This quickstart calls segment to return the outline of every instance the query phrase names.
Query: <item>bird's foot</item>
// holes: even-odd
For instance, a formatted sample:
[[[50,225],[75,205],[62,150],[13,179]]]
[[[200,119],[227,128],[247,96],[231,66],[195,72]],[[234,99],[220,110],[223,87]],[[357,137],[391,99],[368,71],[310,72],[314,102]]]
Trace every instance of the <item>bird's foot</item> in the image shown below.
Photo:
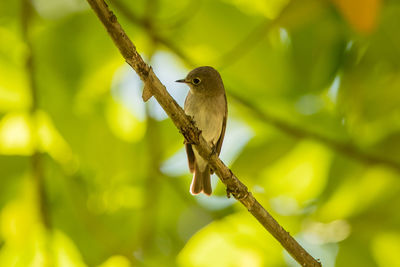
[[[211,146],[211,155],[214,154],[218,154],[217,149],[216,143],[215,145],[212,141]]]
[[[188,119],[191,123],[195,124],[194,116],[189,115],[185,114]]]
[[[228,198],[232,197],[230,196],[233,195],[234,191],[235,190],[233,190],[228,187],[226,189],[227,198]]]

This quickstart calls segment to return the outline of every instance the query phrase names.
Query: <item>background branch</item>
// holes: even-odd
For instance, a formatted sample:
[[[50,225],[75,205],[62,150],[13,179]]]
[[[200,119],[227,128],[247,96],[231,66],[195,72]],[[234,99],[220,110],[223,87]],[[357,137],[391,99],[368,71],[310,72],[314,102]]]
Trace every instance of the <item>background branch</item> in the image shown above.
[[[36,187],[39,205],[39,211],[42,222],[47,229],[51,229],[51,225],[44,179],[44,176],[42,163],[42,155],[38,149],[38,143],[39,141],[37,132],[38,126],[37,124],[36,113],[38,109],[38,95],[36,82],[32,40],[30,34],[30,27],[32,24],[33,11],[31,2],[28,0],[24,0],[23,2],[21,18],[22,30],[23,37],[28,49],[25,65],[28,79],[31,97],[30,118],[32,122],[31,134],[34,141],[34,151],[31,157],[31,164],[32,176]]]
[[[37,113],[39,104],[38,97],[38,89],[36,79],[36,74],[33,45],[31,35],[31,29],[33,22],[33,18],[34,12],[32,4],[30,0],[23,0],[22,3],[21,17],[22,35],[27,47],[27,52],[25,64],[25,69],[27,76],[31,99],[31,105],[29,109],[29,118],[31,122],[30,131],[32,137],[34,148],[33,153],[30,159],[31,176],[33,181],[37,202],[39,217],[46,231],[46,236],[44,244],[45,249],[42,262],[42,266],[53,266],[55,260],[52,254],[52,250],[51,243],[47,235],[52,229],[48,200],[46,189],[43,162],[43,155],[39,150],[38,122]]]
[[[147,103],[146,108],[146,118],[147,124],[146,133],[147,133],[145,137],[149,153],[147,167],[148,172],[144,182],[144,204],[142,210],[142,216],[140,224],[138,239],[138,244],[140,247],[141,251],[144,255],[149,252],[150,248],[154,246],[155,235],[157,224],[156,216],[159,211],[158,207],[160,203],[160,195],[162,188],[161,180],[164,178],[159,170],[161,163],[162,144],[157,123],[149,114],[149,106]],[[152,21],[158,9],[158,0],[147,0],[146,2],[145,15],[143,19],[147,24],[150,31],[153,27]],[[151,49],[151,53],[149,56],[149,62],[151,62],[157,45],[155,38],[152,38]]]
[[[132,22],[146,30],[147,33],[150,37],[156,44],[160,44],[164,46],[183,60],[183,61],[192,66],[194,64],[191,59],[187,56],[173,43],[160,35],[152,21],[145,17],[142,18],[136,15],[126,4],[119,0],[112,0],[111,3],[117,8],[120,13]]]
[[[360,148],[351,143],[348,143],[331,138],[312,131],[302,127],[297,126],[283,120],[277,118],[263,111],[245,99],[231,92],[229,95],[231,100],[232,99],[239,103],[246,108],[260,120],[265,122],[290,135],[297,138],[310,138],[322,143],[331,149],[353,159],[356,159],[366,164],[380,165],[381,164],[393,169],[398,172],[400,172],[400,163],[390,158],[384,158],[364,151]]]
[[[195,144],[196,148],[203,157],[207,159],[221,180],[227,187],[227,191],[243,204],[252,214],[282,245],[292,256],[293,258],[303,266],[321,266],[321,264],[317,261],[300,246],[293,237],[292,238],[261,205],[248,190],[246,186],[238,180],[232,172],[219,158],[212,150],[202,136],[200,131],[196,128],[188,116],[186,116],[183,110],[169,94],[164,86],[155,75],[152,70],[143,60],[136,50],[135,46],[127,36],[118,22],[116,17],[109,9],[103,0],[87,0],[105,27],[128,64],[131,65],[145,84],[144,90],[143,94],[149,96],[153,95],[183,135],[185,139]]]

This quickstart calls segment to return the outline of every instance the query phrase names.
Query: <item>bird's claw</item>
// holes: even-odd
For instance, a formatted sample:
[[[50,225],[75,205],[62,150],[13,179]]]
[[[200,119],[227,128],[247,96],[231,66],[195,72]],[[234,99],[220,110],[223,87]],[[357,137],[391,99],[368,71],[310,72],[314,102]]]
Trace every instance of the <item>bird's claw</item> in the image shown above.
[[[216,143],[215,145],[212,141],[211,146],[211,154],[217,154],[217,148]]]
[[[195,124],[195,121],[193,116],[189,115],[186,114],[186,116],[191,123]]]
[[[227,198],[230,198],[234,191],[228,187],[226,189]]]

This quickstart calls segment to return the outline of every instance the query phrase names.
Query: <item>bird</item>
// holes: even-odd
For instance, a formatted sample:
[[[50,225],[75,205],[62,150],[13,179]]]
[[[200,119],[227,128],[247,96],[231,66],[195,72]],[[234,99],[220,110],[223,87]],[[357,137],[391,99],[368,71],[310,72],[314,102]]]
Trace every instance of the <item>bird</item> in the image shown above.
[[[219,156],[221,149],[225,134],[227,119],[227,100],[224,85],[221,77],[218,71],[212,67],[208,66],[203,66],[194,69],[187,74],[186,78],[175,81],[177,82],[184,83],[188,85],[190,89],[184,103],[184,110],[186,115],[190,116],[206,141]],[[214,172],[213,171],[206,160],[200,156],[196,148],[190,143],[185,140],[185,145],[189,169],[193,176],[190,188],[190,193],[194,195],[203,193],[209,196],[212,194],[211,179],[210,175]]]

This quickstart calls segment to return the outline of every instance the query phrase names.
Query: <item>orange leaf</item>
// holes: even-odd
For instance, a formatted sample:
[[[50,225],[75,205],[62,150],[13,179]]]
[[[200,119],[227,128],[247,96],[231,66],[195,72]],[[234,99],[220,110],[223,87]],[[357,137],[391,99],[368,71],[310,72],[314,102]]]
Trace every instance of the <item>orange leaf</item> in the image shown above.
[[[382,0],[331,0],[336,6],[342,15],[355,30],[361,33],[367,34],[372,32],[376,28],[378,16]]]

